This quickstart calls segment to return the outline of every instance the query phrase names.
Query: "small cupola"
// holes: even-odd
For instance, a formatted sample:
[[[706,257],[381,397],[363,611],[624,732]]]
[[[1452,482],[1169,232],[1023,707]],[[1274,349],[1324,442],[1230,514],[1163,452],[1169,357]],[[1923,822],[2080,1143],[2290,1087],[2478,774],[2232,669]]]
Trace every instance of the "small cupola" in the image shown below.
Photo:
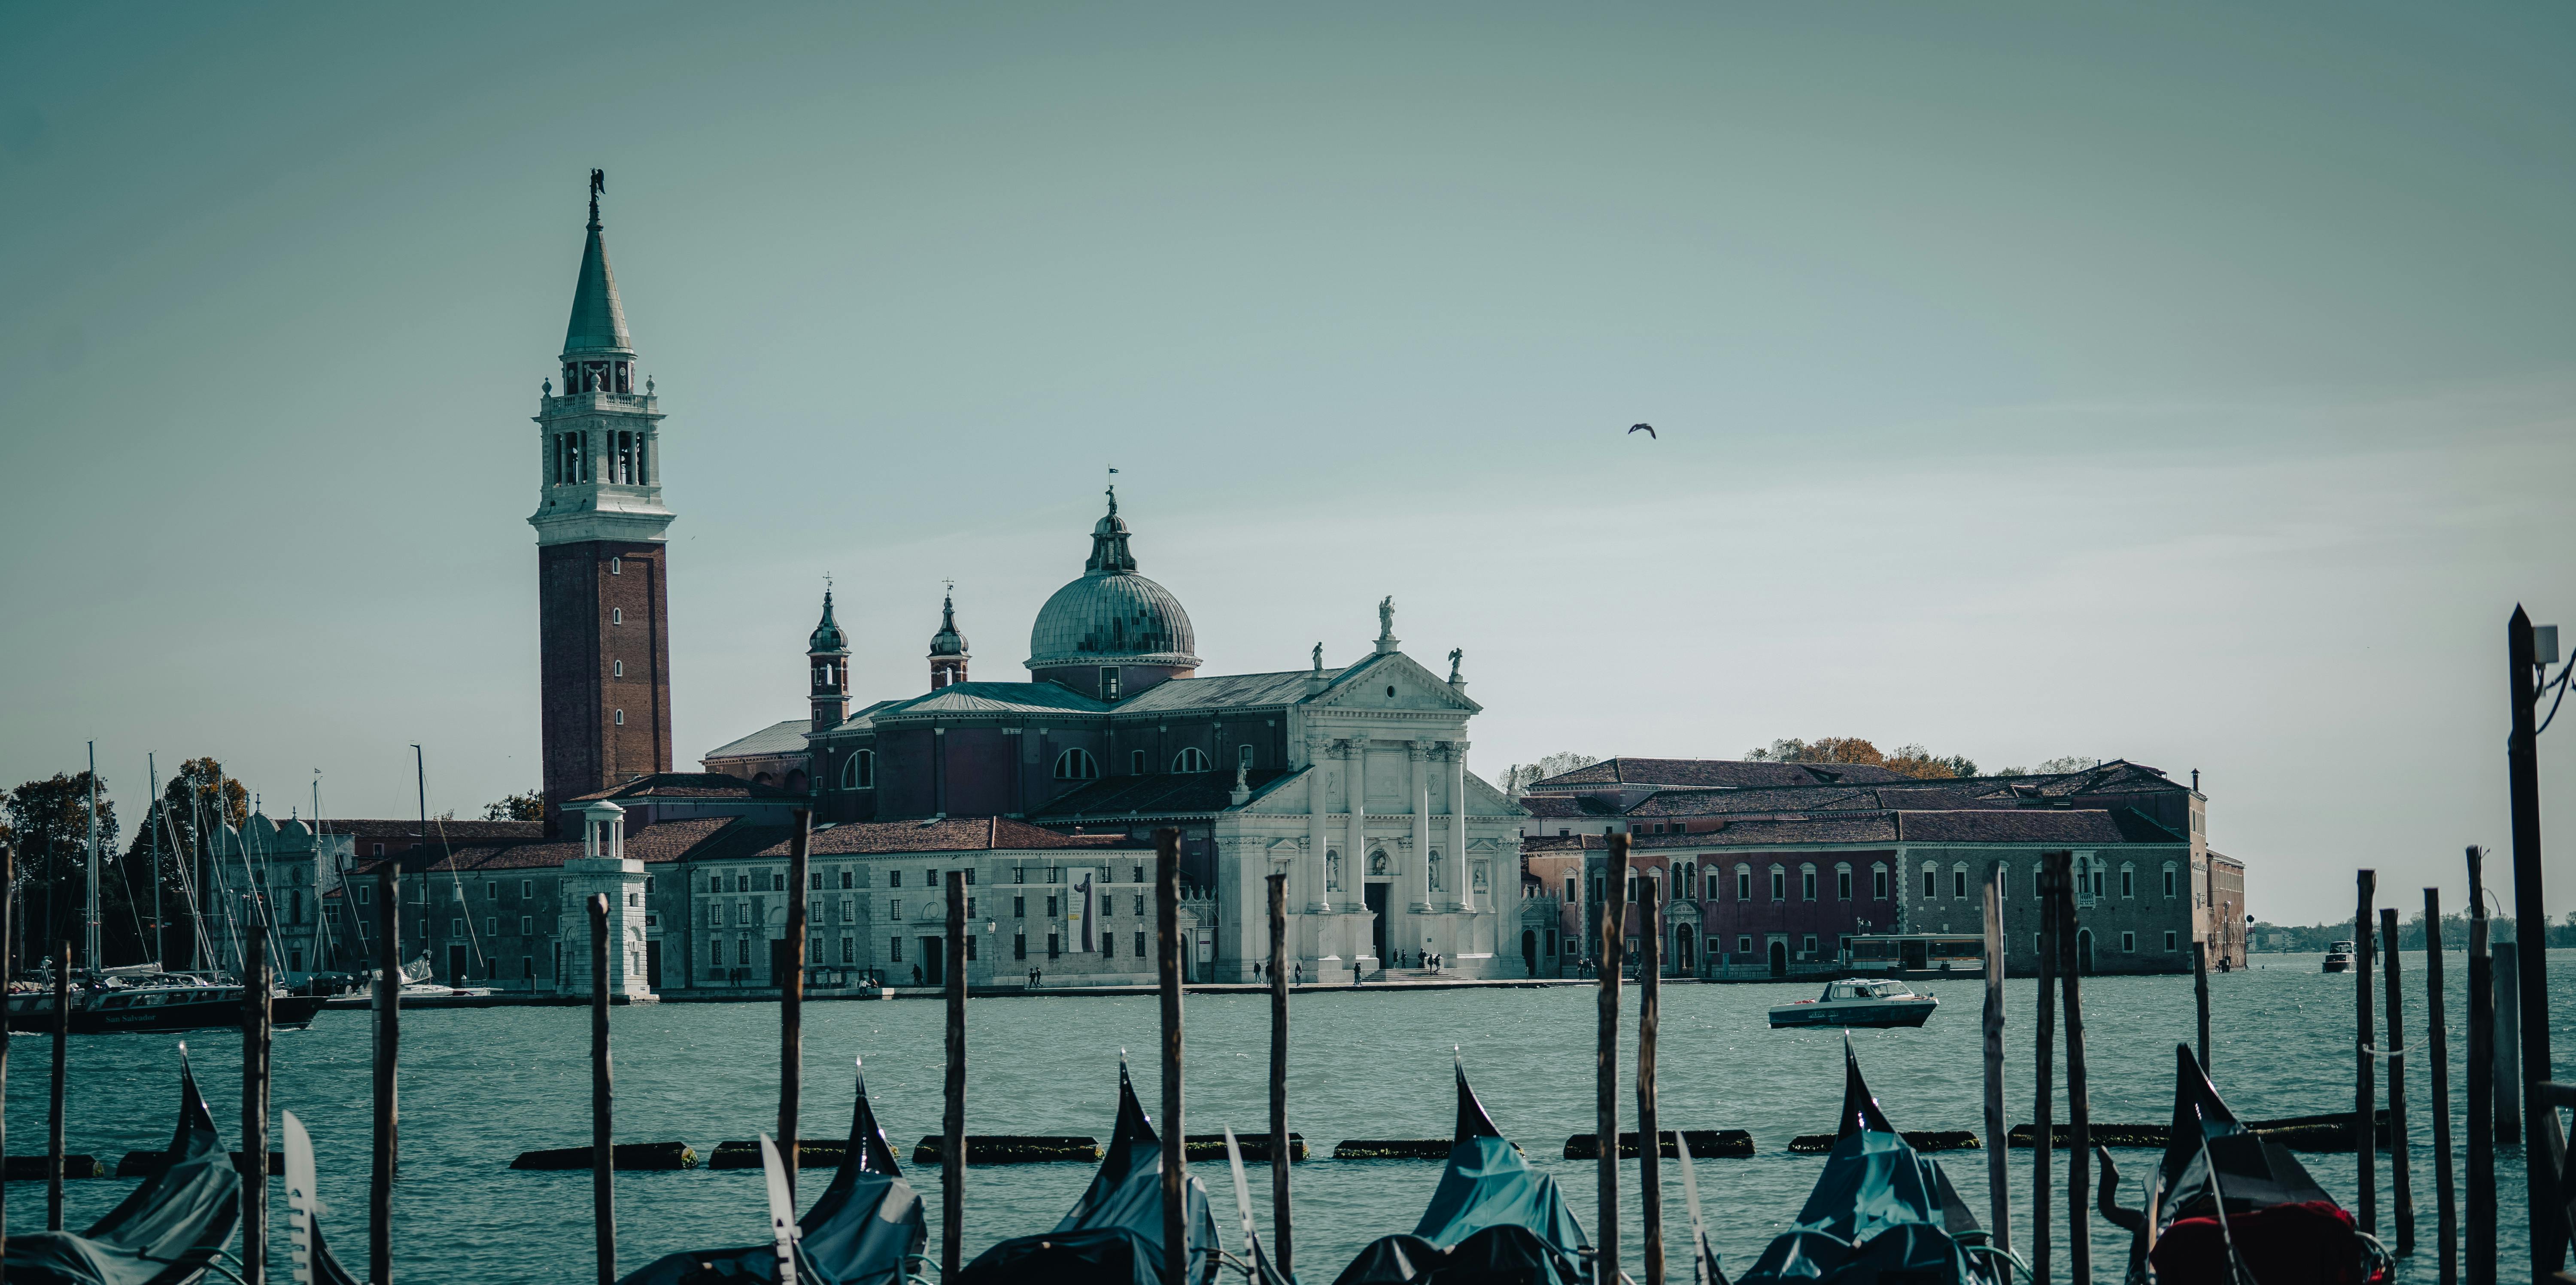
[[[847,717],[848,691],[848,650],[846,636],[835,620],[832,593],[828,587],[820,619],[809,638],[810,728],[820,733],[837,726]]]
[[[952,590],[943,596],[942,621],[930,644],[928,658],[931,663],[931,688],[935,690],[967,681],[970,654],[967,641],[958,630],[955,622]]]

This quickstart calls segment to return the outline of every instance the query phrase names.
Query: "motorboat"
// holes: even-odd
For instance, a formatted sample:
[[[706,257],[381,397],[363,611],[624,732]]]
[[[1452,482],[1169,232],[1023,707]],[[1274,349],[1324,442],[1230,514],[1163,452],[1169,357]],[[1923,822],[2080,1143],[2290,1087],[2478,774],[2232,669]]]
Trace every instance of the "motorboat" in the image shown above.
[[[1793,1027],[1920,1027],[1940,1004],[1935,996],[1915,994],[1904,982],[1887,979],[1848,979],[1829,982],[1819,998],[1773,1006],[1769,1011],[1769,1024],[1773,1029]]]
[[[2332,942],[2322,966],[2325,973],[2342,973],[2350,971],[2354,965],[2355,943],[2349,940]]]
[[[70,991],[69,1029],[77,1034],[117,1031],[171,1032],[241,1026],[244,987],[208,973],[155,973],[108,977],[75,985]],[[50,985],[28,989],[13,988],[8,992],[7,1021],[11,1031],[41,1033],[55,1029],[54,998]],[[292,995],[281,987],[271,989],[270,1018],[273,1028],[292,1029],[308,1026],[324,1005],[324,997]]]

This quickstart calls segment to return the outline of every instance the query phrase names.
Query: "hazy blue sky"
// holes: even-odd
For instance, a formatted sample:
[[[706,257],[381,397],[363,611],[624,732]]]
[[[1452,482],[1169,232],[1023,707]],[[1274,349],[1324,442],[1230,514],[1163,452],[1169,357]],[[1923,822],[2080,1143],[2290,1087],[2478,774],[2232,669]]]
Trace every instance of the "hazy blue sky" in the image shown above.
[[[2075,752],[2206,773],[2214,845],[2249,861],[2253,910],[2300,923],[2350,912],[2350,868],[2371,863],[2401,905],[2431,881],[2461,900],[2460,845],[2504,843],[2502,623],[2516,600],[2574,626],[2575,12],[2564,6],[1423,5],[1265,6],[6,6],[0,17],[0,784],[76,766],[86,738],[131,807],[145,755],[218,754],[282,814],[321,770],[330,815],[409,813],[412,741],[428,745],[431,807],[463,811],[537,782],[534,401],[563,338],[590,166],[608,171],[607,235],[637,344],[664,402],[679,761],[803,708],[803,646],[826,572],[839,578],[863,696],[915,693],[946,576],[983,677],[1017,679],[1036,605],[1079,570],[1105,464],[1117,464],[1142,568],[1181,596],[1213,673],[1348,661],[1368,644],[1382,594],[1418,658],[1465,647],[1480,774],[1551,751],[1731,757],[1778,736],[1859,735],[2012,765]],[[2543,742],[2550,815],[2576,825],[2576,730]]]

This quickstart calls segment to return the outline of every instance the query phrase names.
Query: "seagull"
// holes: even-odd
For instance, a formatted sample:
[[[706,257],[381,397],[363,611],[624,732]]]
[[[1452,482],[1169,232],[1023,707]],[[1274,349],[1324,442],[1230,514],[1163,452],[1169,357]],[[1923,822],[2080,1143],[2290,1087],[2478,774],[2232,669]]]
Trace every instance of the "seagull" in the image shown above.
[[[1642,423],[1636,423],[1628,431],[1629,435],[1639,431],[1647,431],[1650,437],[1659,440],[1654,429],[1650,424]]]

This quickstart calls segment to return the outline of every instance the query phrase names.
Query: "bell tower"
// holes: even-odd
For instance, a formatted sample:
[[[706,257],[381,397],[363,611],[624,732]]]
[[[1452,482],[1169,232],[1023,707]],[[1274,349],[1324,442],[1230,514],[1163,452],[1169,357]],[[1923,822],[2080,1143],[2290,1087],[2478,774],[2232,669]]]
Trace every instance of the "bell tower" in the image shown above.
[[[849,652],[845,634],[835,621],[832,594],[828,587],[820,620],[809,638],[810,704],[811,730],[816,733],[829,731],[847,718],[848,700],[847,676]]]
[[[562,388],[547,380],[538,408],[539,506],[528,520],[538,533],[543,779],[550,828],[568,800],[644,774],[669,771],[672,764],[666,580],[666,530],[675,516],[662,502],[657,403],[649,380],[638,392],[634,352],[603,239],[599,205],[605,175],[592,169],[587,233],[560,365]]]
[[[942,623],[931,643],[928,655],[931,671],[931,686],[934,690],[966,681],[970,656],[967,643],[956,627],[954,616],[953,589],[943,598]]]

